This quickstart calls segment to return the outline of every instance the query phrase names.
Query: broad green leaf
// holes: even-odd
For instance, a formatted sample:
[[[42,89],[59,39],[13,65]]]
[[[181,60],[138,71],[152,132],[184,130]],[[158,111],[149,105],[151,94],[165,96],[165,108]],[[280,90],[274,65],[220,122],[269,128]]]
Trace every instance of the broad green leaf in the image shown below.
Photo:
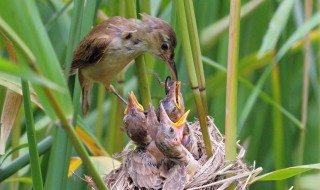
[[[320,164],[313,164],[309,165],[304,165],[292,167],[282,169],[259,176],[255,177],[251,182],[252,183],[258,181],[264,181],[277,180],[281,180],[289,178],[297,175],[310,170],[315,169],[320,170]]]
[[[67,91],[57,84],[47,79],[42,76],[40,76],[33,71],[28,67],[22,64],[21,65],[17,65],[12,63],[8,60],[4,59],[5,58],[0,57],[0,73],[6,73],[21,77],[21,78],[29,81],[35,84],[39,84],[39,85],[48,87],[52,89],[57,90],[61,92],[65,92],[66,93]]]
[[[44,76],[49,80],[53,82],[67,91],[67,85],[62,73],[59,62],[53,48],[41,19],[36,5],[34,0],[25,1],[13,0],[2,0],[0,3],[0,17],[2,17],[12,30],[5,35],[10,35],[20,38],[14,42],[24,43],[27,48],[34,54],[35,61],[28,64],[33,64],[40,72]],[[37,93],[40,101],[51,118],[55,120],[57,117],[54,110],[51,105],[50,100],[47,96],[42,87],[33,83],[33,87]],[[63,105],[63,110],[64,115],[69,115],[73,112],[70,96],[64,92],[52,91],[53,96],[60,105]],[[19,54],[28,50],[19,48]],[[31,61],[26,56],[25,59]],[[31,12],[33,16],[30,16]],[[11,32],[14,31],[14,34]]]
[[[263,39],[263,42],[260,48],[258,55],[258,57],[263,57],[266,53],[274,48],[280,36],[280,35],[284,29],[288,20],[294,3],[294,0],[284,0],[279,6],[277,10],[270,21],[268,29]]]
[[[320,21],[320,12],[319,12],[312,17],[312,18],[307,21],[293,33],[290,37],[282,46],[278,52],[276,56],[277,60],[280,60],[283,56],[295,43],[297,41],[303,37],[315,27],[319,25]]]

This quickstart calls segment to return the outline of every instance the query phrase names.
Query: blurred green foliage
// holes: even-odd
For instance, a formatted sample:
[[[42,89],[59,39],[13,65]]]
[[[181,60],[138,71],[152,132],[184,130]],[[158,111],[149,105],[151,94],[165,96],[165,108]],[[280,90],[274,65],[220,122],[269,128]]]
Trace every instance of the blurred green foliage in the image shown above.
[[[300,129],[296,121],[300,120],[302,105],[304,51],[303,44],[292,50],[295,41],[291,42],[281,58],[277,59],[278,50],[282,48],[296,31],[316,29],[303,26],[304,5],[302,0],[296,0],[293,4],[293,8],[282,12],[278,12],[278,17],[283,20],[272,26],[279,30],[279,35],[272,35],[265,43],[272,42],[271,47],[265,51],[261,58],[257,57],[270,26],[270,22],[274,17],[282,1],[274,0],[243,0],[242,5],[256,3],[255,7],[248,12],[246,16],[241,18],[241,23],[239,57],[238,118],[239,127],[237,133],[241,144],[247,149],[246,156],[246,162],[251,165],[255,162],[256,167],[263,167],[263,173],[274,171],[280,167],[289,167],[297,165],[297,151]],[[123,10],[127,9],[125,0],[97,0],[95,9],[84,9],[83,15],[80,19],[83,26],[75,26],[79,31],[71,29],[72,16],[74,12],[74,1],[52,0],[30,0],[22,6],[20,1],[0,1],[0,18],[7,22],[28,46],[36,58],[35,63],[47,79],[40,84],[37,75],[32,79],[30,69],[25,69],[26,74],[25,79],[32,81],[32,86],[38,94],[40,101],[44,106],[45,112],[34,105],[33,110],[37,138],[39,142],[49,136],[55,136],[65,133],[57,131],[56,116],[40,86],[53,83],[66,91],[51,89],[60,104],[64,106],[64,113],[68,117],[72,115],[74,108],[71,102],[71,96],[68,92],[67,83],[63,76],[63,70],[68,64],[64,61],[70,61],[70,53],[77,40],[70,42],[70,35],[78,35],[82,37],[91,27],[90,21],[85,20],[89,14],[93,15],[92,10],[103,13],[108,16],[123,14]],[[225,119],[226,73],[222,70],[227,66],[228,43],[228,28],[222,24],[209,29],[210,25],[218,23],[230,13],[230,1],[194,0],[194,8],[201,45],[207,89],[208,111],[213,118],[218,128],[224,133]],[[110,155],[121,150],[128,141],[127,137],[114,128],[121,128],[120,122],[110,122],[111,118],[120,113],[115,107],[117,99],[108,94],[98,93],[98,84],[94,89],[92,106],[89,114],[84,119],[79,114],[81,127],[94,134],[99,122],[103,128],[98,129],[99,135],[95,140],[103,146]],[[303,164],[311,164],[320,162],[320,95],[319,91],[320,83],[319,77],[320,65],[319,34],[312,40],[310,58],[310,81],[306,138]],[[150,7],[144,7],[147,0],[137,0],[137,13],[150,10],[150,14],[163,19],[170,23],[176,30],[178,39],[178,46],[175,52],[179,78],[184,84],[181,89],[185,101],[186,109],[191,109],[190,122],[197,116],[196,109],[188,79],[185,61],[185,57],[181,48],[181,32],[178,26],[173,0],[150,0]],[[31,179],[30,167],[25,167],[14,176],[15,180],[0,183],[0,189],[31,189],[31,184],[23,178]],[[123,93],[125,97],[131,89],[138,94],[138,86],[134,64],[125,72]],[[154,75],[149,74],[149,79],[152,101],[156,106],[165,93]],[[275,186],[275,182],[258,182],[251,185],[249,189],[287,189],[295,183],[291,179]],[[155,59],[153,64],[147,64],[149,68],[157,72],[162,80],[170,73],[161,60]],[[49,161],[52,156],[48,150],[41,158],[42,176],[55,175],[55,170],[47,170]],[[8,57],[8,53],[2,38],[0,36],[0,71],[4,72]],[[26,142],[26,124],[25,119],[21,113],[16,120],[21,130],[21,137],[18,144],[22,144]],[[68,179],[67,186],[77,185],[77,189],[87,189],[86,184],[76,177]],[[203,34],[220,31],[209,45],[202,41]],[[0,109],[5,98],[5,88],[10,88],[10,85],[4,85],[1,81],[0,92]],[[316,16],[318,2],[313,2],[314,20],[313,26],[319,25],[319,20]],[[53,147],[60,147],[59,151],[63,152],[67,150],[67,146],[59,146],[59,142],[53,139]],[[108,137],[117,135],[117,143],[113,143],[113,147],[109,146]],[[11,144],[16,144],[11,137],[6,146],[8,151],[13,148]],[[277,63],[278,73],[271,73],[271,67],[273,63]],[[22,70],[27,64],[18,50],[19,61],[23,64]],[[300,187],[304,188],[306,177],[299,179]],[[311,171],[307,177],[312,178],[316,173]],[[7,159],[4,164],[11,164],[11,159]],[[59,165],[54,165],[49,168],[62,167]],[[72,150],[71,156],[75,156],[76,152]],[[101,19],[94,18],[96,24]],[[27,150],[22,148],[20,155]],[[69,157],[61,158],[68,162]],[[85,174],[87,169],[80,168]],[[277,152],[279,147],[284,152]],[[15,74],[7,69],[7,73]],[[46,185],[46,177],[42,178]],[[273,93],[278,89],[278,94]],[[68,168],[62,168],[65,172]],[[99,112],[103,115],[98,117]],[[49,117],[54,120],[50,122]],[[278,80],[274,79],[276,75]],[[246,117],[244,112],[248,113]]]

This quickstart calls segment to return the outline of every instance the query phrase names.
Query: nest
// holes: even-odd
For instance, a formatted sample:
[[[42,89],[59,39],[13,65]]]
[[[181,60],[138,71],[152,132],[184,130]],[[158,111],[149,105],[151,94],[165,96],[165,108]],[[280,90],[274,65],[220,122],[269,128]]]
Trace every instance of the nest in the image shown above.
[[[237,184],[235,189],[245,189],[251,178],[259,174],[262,170],[262,168],[255,169],[254,166],[249,166],[243,161],[245,150],[241,145],[237,144],[238,152],[236,161],[231,163],[225,159],[225,138],[219,131],[211,117],[207,117],[207,125],[210,135],[213,152],[213,157],[208,158],[205,152],[205,147],[200,127],[199,120],[189,124],[197,143],[197,148],[199,154],[194,156],[201,166],[197,170],[192,177],[191,176],[185,185],[185,189],[193,190],[196,189],[225,189],[233,183]],[[121,152],[114,156],[118,158],[122,156],[122,163],[120,167],[113,170],[103,178],[108,188],[113,190],[134,189],[140,189],[133,185],[132,181],[127,171],[129,161],[127,159],[133,150],[128,146]],[[97,189],[90,179],[89,186],[93,189]]]

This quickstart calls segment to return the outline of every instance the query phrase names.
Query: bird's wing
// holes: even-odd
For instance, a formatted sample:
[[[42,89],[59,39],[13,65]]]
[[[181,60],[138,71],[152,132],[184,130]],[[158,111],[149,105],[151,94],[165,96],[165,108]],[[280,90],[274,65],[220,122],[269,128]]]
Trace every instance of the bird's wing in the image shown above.
[[[109,19],[101,23],[92,29],[92,30],[80,43],[75,50],[73,56],[71,69],[74,70],[91,64],[96,63],[104,57],[106,51],[108,51],[108,47],[112,40],[116,37],[120,37],[124,35],[130,31],[134,31],[138,25],[136,23],[131,21],[131,20],[116,16]]]
[[[111,36],[106,35],[102,35],[98,33],[97,34],[93,34],[93,36],[89,36],[84,39],[83,39],[76,49],[73,56],[71,69],[76,69],[81,68],[87,65],[90,65],[96,63],[103,58],[104,54],[108,47],[108,46],[112,40]]]
[[[175,164],[172,168],[170,168],[168,175],[163,185],[163,187],[162,189],[183,190],[185,186],[187,180],[187,176],[185,166],[179,164]]]
[[[157,167],[155,160],[152,155],[147,152],[144,148],[137,148],[133,153],[130,162],[129,170],[128,172],[134,183],[137,187],[143,187],[149,189],[159,189],[161,188],[163,179],[160,176],[159,170]]]

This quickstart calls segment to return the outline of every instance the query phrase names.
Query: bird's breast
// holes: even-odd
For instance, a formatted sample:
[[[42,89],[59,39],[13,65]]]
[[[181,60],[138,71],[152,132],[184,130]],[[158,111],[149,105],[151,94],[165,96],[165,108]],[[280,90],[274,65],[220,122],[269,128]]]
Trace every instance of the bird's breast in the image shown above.
[[[101,83],[106,86],[109,86],[117,74],[123,70],[125,66],[135,59],[138,55],[134,54],[131,55],[115,53],[116,52],[111,52],[107,54],[106,54],[98,63],[84,67],[81,71],[84,76],[96,82]]]

